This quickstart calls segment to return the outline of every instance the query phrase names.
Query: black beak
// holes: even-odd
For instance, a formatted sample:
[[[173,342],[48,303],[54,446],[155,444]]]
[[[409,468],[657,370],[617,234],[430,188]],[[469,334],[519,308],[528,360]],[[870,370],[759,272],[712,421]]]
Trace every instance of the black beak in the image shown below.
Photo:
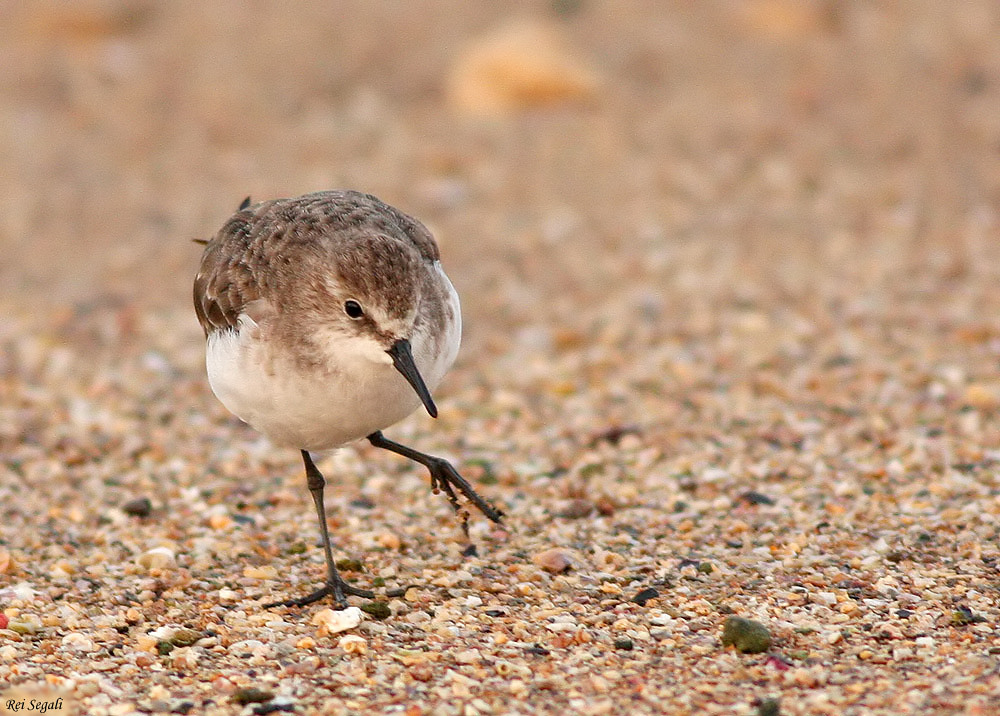
[[[391,356],[394,365],[416,392],[430,416],[436,418],[438,413],[430,393],[419,372],[414,362],[409,341],[405,339],[399,339],[386,352]]]

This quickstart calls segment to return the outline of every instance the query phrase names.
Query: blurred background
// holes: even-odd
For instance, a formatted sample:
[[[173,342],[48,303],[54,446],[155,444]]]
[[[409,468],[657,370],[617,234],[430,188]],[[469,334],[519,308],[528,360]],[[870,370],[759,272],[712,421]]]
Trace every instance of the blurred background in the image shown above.
[[[187,240],[212,234],[246,194],[258,199],[350,186],[373,192],[435,225],[451,262],[492,264],[461,270],[458,280],[475,285],[511,268],[553,281],[593,280],[592,263],[613,252],[608,284],[619,283],[631,262],[670,263],[672,247],[694,241],[745,245],[781,254],[802,243],[819,252],[831,272],[873,243],[905,248],[944,231],[961,250],[947,260],[975,259],[977,237],[994,224],[998,197],[1000,15],[994,2],[853,2],[773,0],[611,3],[571,0],[504,3],[435,2],[137,2],[37,0],[2,4],[0,20],[0,236],[4,293],[34,301],[73,302],[108,295],[166,306],[185,299],[198,252]]]
[[[617,350],[648,349],[739,324],[742,335],[719,334],[717,349],[752,363],[788,341],[753,326],[770,315],[795,334],[858,309],[923,317],[932,292],[936,311],[997,316],[997,211],[1000,187],[1000,12],[991,0],[956,4],[771,0],[689,2],[554,0],[509,3],[431,2],[137,2],[36,0],[2,5],[0,20],[0,277],[7,316],[50,316],[60,331],[100,322],[93,332],[108,346],[162,318],[192,352],[181,364],[196,367],[199,335],[188,297],[200,250],[190,239],[211,236],[247,194],[256,200],[339,187],[367,190],[427,222],[437,235],[466,310],[466,356],[490,353],[522,367],[526,349],[546,372],[554,356],[600,342]]]

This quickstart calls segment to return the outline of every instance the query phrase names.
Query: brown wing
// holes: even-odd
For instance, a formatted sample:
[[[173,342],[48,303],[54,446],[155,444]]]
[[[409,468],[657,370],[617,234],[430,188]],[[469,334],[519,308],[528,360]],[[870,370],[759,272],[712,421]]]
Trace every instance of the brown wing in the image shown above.
[[[253,272],[244,259],[246,241],[252,215],[250,211],[239,211],[226,224],[213,239],[209,241],[203,254],[200,269],[195,279],[193,289],[194,306],[199,321],[206,335],[214,331],[235,328],[239,316],[249,303],[260,298],[262,292]]]

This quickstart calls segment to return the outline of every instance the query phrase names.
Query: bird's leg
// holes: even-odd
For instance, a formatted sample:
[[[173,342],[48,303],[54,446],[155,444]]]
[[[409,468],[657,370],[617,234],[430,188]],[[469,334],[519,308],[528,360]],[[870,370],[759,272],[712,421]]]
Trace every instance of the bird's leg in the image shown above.
[[[265,605],[265,609],[276,606],[304,606],[331,595],[339,609],[347,606],[346,595],[370,598],[374,598],[374,592],[354,587],[345,582],[340,576],[334,562],[324,506],[324,495],[325,479],[306,450],[301,451],[305,466],[308,488],[313,499],[321,531],[327,569],[327,579],[323,586],[302,598],[283,600]]]
[[[463,531],[468,535],[468,514],[464,512],[459,504],[454,488],[456,488],[491,521],[500,524],[503,513],[478,494],[475,490],[457,471],[449,462],[441,458],[426,454],[385,438],[380,430],[366,437],[373,446],[385,449],[424,465],[430,472],[432,490],[443,489],[456,513],[462,518]]]

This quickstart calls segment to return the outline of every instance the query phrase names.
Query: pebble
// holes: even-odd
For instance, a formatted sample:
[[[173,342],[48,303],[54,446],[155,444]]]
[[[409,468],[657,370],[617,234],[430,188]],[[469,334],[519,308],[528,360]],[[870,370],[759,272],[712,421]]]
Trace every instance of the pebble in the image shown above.
[[[389,618],[393,613],[389,603],[382,601],[371,601],[361,605],[360,609],[373,618],[379,620],[384,620]]]
[[[632,597],[631,601],[641,606],[645,606],[647,602],[658,597],[660,593],[655,589],[650,587],[642,590]]]
[[[723,646],[732,646],[742,653],[759,653],[767,651],[771,646],[772,641],[770,633],[762,623],[736,616],[730,616],[725,620],[721,639]]]
[[[447,81],[448,97],[453,107],[466,114],[481,116],[502,116],[533,107],[589,100],[596,95],[598,84],[596,76],[567,46],[567,42],[556,26],[529,20],[514,20],[473,41],[454,62]]]
[[[338,647],[347,653],[361,655],[366,654],[368,650],[368,641],[359,635],[350,634],[343,637],[338,641]]]
[[[815,593],[813,597],[814,601],[825,606],[834,606],[838,600],[835,593],[827,591],[822,591]]]
[[[167,639],[172,645],[182,647],[190,646],[205,636],[203,633],[187,628],[178,629]]]
[[[233,692],[230,697],[232,701],[241,705],[253,703],[258,703],[270,701],[274,698],[274,693],[266,689],[251,686],[251,687],[240,688]]]
[[[173,551],[166,547],[159,547],[148,550],[139,555],[136,559],[138,565],[149,571],[168,569],[175,566],[175,555]]]
[[[356,606],[340,610],[336,610],[328,608],[318,611],[311,620],[311,624],[318,627],[317,635],[321,637],[339,633],[357,627],[364,618],[364,612]]]
[[[757,716],[780,716],[780,699],[773,697],[769,697],[759,700],[757,706]]]
[[[33,635],[39,633],[41,626],[34,621],[21,619],[10,619],[8,622],[7,629],[18,634],[25,635]]]
[[[564,572],[572,567],[574,561],[571,553],[567,550],[560,548],[550,548],[534,555],[532,560],[535,564],[549,572],[554,573],[559,573]]]
[[[248,565],[243,570],[243,575],[249,579],[272,580],[278,578],[278,570],[272,565]]]
[[[121,506],[122,511],[131,516],[146,517],[150,515],[152,510],[152,505],[151,500],[147,497],[139,497],[128,501]]]
[[[64,636],[62,640],[63,647],[78,652],[91,652],[95,650],[96,646],[92,639],[81,633],[74,632]]]

